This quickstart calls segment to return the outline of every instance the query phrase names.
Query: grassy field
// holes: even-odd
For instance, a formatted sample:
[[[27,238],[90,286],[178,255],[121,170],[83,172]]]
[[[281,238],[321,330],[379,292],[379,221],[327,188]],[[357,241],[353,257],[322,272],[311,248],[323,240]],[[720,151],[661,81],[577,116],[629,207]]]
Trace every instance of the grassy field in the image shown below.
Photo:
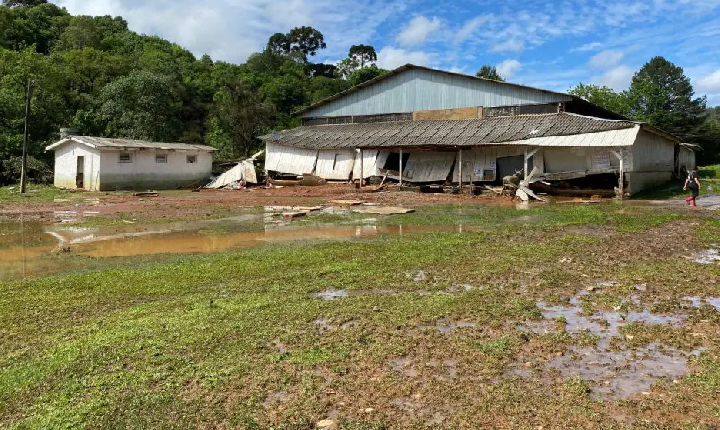
[[[714,214],[641,206],[608,204],[588,206],[558,205],[524,211],[467,205],[429,206],[407,217],[383,219],[385,223],[440,225],[463,223],[471,228],[462,233],[434,232],[413,236],[388,236],[348,242],[278,245],[240,252],[211,255],[0,284],[0,428],[187,428],[310,429],[326,418],[342,429],[487,428],[665,428],[706,429],[720,420],[720,312],[705,302],[693,308],[683,297],[720,298],[720,265],[700,265],[686,258],[720,240],[720,221]],[[687,376],[663,377],[629,396],[597,396],[615,379],[592,372],[593,362],[573,361],[583,348],[597,348],[599,357],[617,353],[624,359],[602,369],[616,373],[621,386],[634,387],[652,362],[647,345],[687,357]],[[607,325],[613,310],[680,316],[681,324],[659,324],[637,319],[621,326],[617,335],[606,339],[596,330],[573,330],[572,314],[547,321],[543,306],[568,306],[569,299],[589,287],[593,290],[580,298],[579,306],[586,316],[606,312]],[[313,294],[344,289],[338,300],[322,300]],[[570,370],[552,367],[567,358]]]

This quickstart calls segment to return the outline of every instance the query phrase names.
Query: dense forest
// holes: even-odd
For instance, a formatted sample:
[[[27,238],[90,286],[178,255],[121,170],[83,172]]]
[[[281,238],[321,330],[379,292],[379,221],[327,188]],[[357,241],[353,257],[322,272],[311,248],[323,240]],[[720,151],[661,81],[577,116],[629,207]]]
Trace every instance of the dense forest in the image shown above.
[[[376,66],[377,56],[373,46],[357,45],[350,48],[347,58],[336,65],[316,63],[311,60],[326,46],[322,33],[312,27],[301,27],[271,36],[264,51],[251,55],[245,63],[239,65],[216,61],[207,56],[198,59],[186,49],[156,36],[141,35],[130,31],[124,18],[105,16],[72,16],[66,10],[44,0],[2,0],[0,10],[0,182],[15,182],[19,176],[23,136],[26,87],[29,79],[33,81],[29,173],[32,180],[41,181],[51,178],[51,154],[44,154],[44,145],[57,139],[60,127],[73,127],[83,134],[165,141],[204,143],[218,148],[221,160],[235,159],[247,155],[259,145],[257,136],[268,131],[298,125],[291,114],[298,109],[386,72]],[[694,98],[692,87],[680,68],[657,57],[639,71],[629,91],[616,93],[607,88],[581,84],[571,92],[631,118],[649,122],[707,148],[701,155],[703,161],[715,161],[720,147],[720,109],[706,109],[704,99]],[[485,65],[477,75],[502,80],[495,68]]]
[[[220,149],[219,157],[226,160],[245,156],[258,145],[257,136],[271,129],[296,125],[291,112],[384,73],[375,64],[377,57],[373,47],[361,45],[351,47],[347,58],[338,65],[318,64],[310,60],[326,46],[322,33],[308,26],[273,35],[264,51],[254,54],[242,66],[213,60],[207,56],[198,59],[184,48],[155,36],[140,35],[129,30],[127,22],[120,17],[71,16],[66,10],[44,0],[3,0],[0,12],[0,182],[15,182],[19,176],[23,136],[26,86],[29,79],[33,81],[29,172],[33,180],[45,180],[50,174],[51,157],[43,152],[45,144],[57,139],[60,127],[73,127],[83,134],[167,141],[204,143]]]

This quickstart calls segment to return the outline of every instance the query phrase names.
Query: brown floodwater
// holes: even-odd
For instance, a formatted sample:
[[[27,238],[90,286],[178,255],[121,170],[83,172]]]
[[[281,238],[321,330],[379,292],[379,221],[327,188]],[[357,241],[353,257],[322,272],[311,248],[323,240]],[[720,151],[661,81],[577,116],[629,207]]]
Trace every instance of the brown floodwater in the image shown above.
[[[38,222],[0,222],[0,281],[57,273],[75,269],[82,269],[85,262],[122,257],[153,256],[172,254],[203,254],[260,247],[268,244],[299,241],[325,241],[375,237],[381,235],[409,235],[431,231],[462,232],[462,226],[411,226],[405,225],[379,226],[374,219],[365,220],[361,225],[307,224],[279,223],[261,215],[256,214],[220,220],[186,223],[146,225],[141,223],[107,227],[80,227],[59,223],[49,225]]]

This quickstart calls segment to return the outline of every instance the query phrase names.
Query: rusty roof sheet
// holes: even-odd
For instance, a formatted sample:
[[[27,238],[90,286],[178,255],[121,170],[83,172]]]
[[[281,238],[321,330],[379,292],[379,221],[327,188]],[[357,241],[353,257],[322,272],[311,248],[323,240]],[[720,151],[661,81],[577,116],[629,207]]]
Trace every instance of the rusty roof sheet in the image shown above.
[[[114,138],[107,138],[88,136],[69,136],[69,137],[47,147],[46,150],[52,150],[71,141],[75,141],[97,149],[149,149],[172,150],[201,151],[217,151],[217,149],[209,146],[183,143],[165,143],[126,139]]]
[[[308,126],[283,131],[261,137],[287,146],[316,149],[331,148],[372,148],[395,147],[458,147],[508,143],[549,136],[566,136],[626,129],[637,127],[638,123],[630,121],[618,121],[595,118],[566,113],[530,115],[463,120],[446,120],[414,121]]]

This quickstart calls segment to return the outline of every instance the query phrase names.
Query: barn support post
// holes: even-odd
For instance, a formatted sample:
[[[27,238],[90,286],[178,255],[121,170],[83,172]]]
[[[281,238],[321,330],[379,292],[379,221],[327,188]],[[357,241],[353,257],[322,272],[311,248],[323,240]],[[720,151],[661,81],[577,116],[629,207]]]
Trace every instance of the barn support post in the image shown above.
[[[361,189],[364,185],[364,156],[362,148],[360,148],[359,150],[358,148],[360,159],[360,187]]]
[[[403,151],[404,150],[400,149],[399,156],[399,184],[402,189],[403,183]]]
[[[533,150],[529,152],[526,148],[525,152],[524,157],[524,172],[523,176],[526,181],[528,179],[529,167],[528,163],[529,159],[533,157],[534,155],[538,153],[539,149],[540,148],[537,148]]]
[[[461,148],[458,152],[458,156],[459,160],[458,164],[459,168],[459,192],[462,193],[463,181],[463,156],[462,158],[463,152]]]
[[[624,149],[619,149],[618,151],[612,150],[611,151],[615,157],[617,157],[619,161],[619,188],[618,186],[619,194],[619,198],[622,200],[624,197],[624,169],[625,171],[624,164]]]

